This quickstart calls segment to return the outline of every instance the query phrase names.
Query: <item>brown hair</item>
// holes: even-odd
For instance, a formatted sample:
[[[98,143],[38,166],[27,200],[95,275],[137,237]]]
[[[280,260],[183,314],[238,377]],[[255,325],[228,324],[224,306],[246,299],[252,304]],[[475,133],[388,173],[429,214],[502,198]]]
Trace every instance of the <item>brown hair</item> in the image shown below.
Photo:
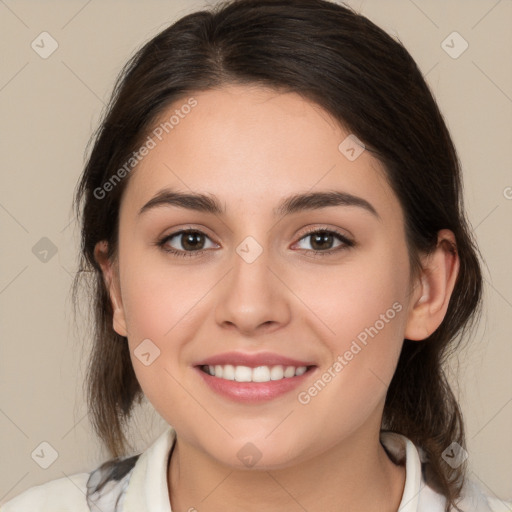
[[[437,330],[421,343],[405,340],[396,371],[388,390],[381,428],[404,434],[423,450],[426,458],[425,473],[426,482],[447,497],[447,509],[460,494],[466,469],[464,465],[454,469],[443,461],[442,452],[454,441],[465,448],[463,417],[442,368],[447,356],[455,351],[479,313],[482,282],[477,250],[466,221],[463,207],[460,163],[442,115],[418,67],[403,45],[363,16],[346,7],[324,0],[237,0],[219,3],[211,9],[186,15],[145,44],[125,66],[119,77],[76,191],[75,208],[81,219],[81,264],[73,287],[75,301],[81,275],[91,277],[95,340],[87,374],[88,405],[95,430],[113,456],[124,454],[126,447],[125,427],[135,403],[144,396],[132,368],[127,341],[113,330],[111,305],[99,265],[93,255],[97,241],[108,241],[109,258],[116,258],[119,206],[129,175],[100,198],[98,191],[119,170],[139,146],[168,105],[189,94],[230,83],[259,85],[297,93],[321,106],[361,141],[383,165],[388,179],[404,210],[412,277],[420,271],[419,254],[431,251],[436,245],[438,231],[446,227],[454,232],[461,266],[445,318]]]

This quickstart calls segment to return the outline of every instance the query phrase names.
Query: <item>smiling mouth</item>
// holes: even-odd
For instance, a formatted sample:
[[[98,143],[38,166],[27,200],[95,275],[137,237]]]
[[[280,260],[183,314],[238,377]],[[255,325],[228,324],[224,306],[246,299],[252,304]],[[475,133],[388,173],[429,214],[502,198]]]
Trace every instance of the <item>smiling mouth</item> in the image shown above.
[[[282,380],[300,376],[315,367],[313,366],[288,366],[280,365],[252,367],[237,365],[238,366],[226,364],[227,365],[200,365],[198,369],[209,375],[221,379],[239,382],[248,382],[259,383]]]

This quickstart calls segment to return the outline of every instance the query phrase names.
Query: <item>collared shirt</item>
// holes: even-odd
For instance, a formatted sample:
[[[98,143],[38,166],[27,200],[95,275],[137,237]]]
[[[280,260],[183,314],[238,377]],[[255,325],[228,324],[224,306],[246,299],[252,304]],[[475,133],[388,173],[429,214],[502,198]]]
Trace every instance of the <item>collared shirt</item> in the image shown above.
[[[168,460],[176,439],[176,431],[170,426],[146,451],[139,455],[108,461],[90,473],[80,473],[64,478],[57,479],[29,489],[0,507],[1,512],[171,512],[167,481]],[[399,508],[399,512],[444,512],[446,499],[425,484],[422,471],[422,452],[405,436],[389,432],[381,432],[381,442],[388,452],[405,464],[406,478],[402,499]],[[471,481],[467,481],[464,493],[457,505],[465,512],[512,512],[512,503],[488,496]]]

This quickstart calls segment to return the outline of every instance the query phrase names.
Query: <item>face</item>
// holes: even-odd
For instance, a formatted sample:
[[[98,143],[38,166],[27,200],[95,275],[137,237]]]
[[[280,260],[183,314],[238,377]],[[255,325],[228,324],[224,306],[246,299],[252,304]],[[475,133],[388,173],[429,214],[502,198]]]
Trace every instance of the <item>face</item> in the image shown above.
[[[115,306],[114,325],[117,332],[127,337],[134,369],[144,393],[162,417],[177,430],[178,438],[221,463],[242,468],[245,455],[260,457],[259,467],[280,468],[311,458],[363,434],[378,433],[386,391],[394,372],[407,326],[409,306],[417,297],[412,291],[402,209],[377,160],[349,139],[340,145],[350,135],[321,108],[294,93],[282,94],[258,87],[230,86],[190,95],[197,103],[191,109],[182,108],[188,97],[173,104],[158,123],[166,121],[178,109],[182,115],[161,141],[152,133],[155,144],[131,175],[121,203],[118,253],[111,292]],[[204,208],[206,201],[179,202],[166,192],[205,195],[220,211]],[[335,199],[284,202],[293,195],[339,192]]]

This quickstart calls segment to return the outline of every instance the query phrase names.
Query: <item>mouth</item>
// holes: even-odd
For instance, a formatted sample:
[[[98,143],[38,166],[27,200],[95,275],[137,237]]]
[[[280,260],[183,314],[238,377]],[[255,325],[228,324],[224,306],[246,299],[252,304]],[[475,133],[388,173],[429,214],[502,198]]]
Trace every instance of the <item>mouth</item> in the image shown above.
[[[228,353],[215,356],[199,362],[194,368],[208,388],[224,398],[245,403],[252,403],[271,400],[288,393],[300,386],[305,386],[305,382],[319,367],[312,362],[294,359],[269,353],[250,354],[234,353]]]

